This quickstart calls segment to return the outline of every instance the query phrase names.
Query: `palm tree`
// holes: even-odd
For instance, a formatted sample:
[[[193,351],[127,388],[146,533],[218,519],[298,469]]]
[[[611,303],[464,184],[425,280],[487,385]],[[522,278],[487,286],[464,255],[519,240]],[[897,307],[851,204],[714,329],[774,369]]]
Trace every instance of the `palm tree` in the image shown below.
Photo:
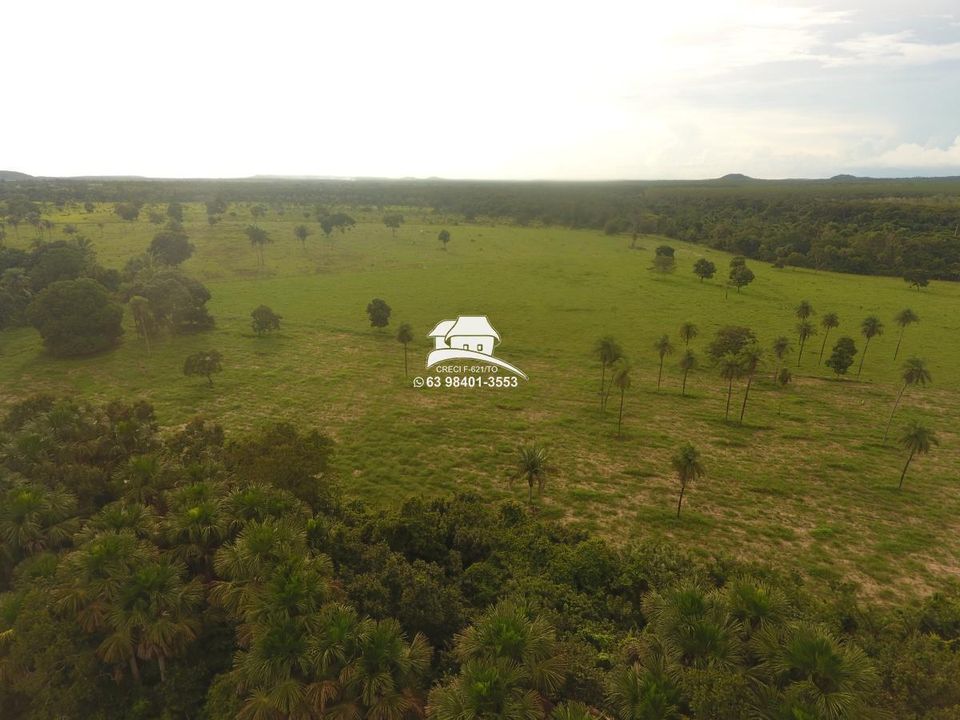
[[[657,352],[659,356],[659,364],[657,389],[659,390],[661,386],[662,370],[665,356],[672,353],[674,349],[671,343],[668,335],[664,334],[655,342],[653,347]]]
[[[806,319],[797,324],[797,329],[799,340],[799,348],[797,365],[799,368],[801,361],[806,340],[816,334],[816,327]]]
[[[698,480],[705,475],[705,468],[700,461],[700,454],[692,444],[686,442],[678,451],[670,461],[680,483],[680,492],[677,507],[677,516],[679,519],[684,494],[688,483]]]
[[[861,324],[861,334],[865,337],[866,341],[858,369],[857,376],[859,378],[861,373],[865,357],[870,341],[873,337],[882,335],[884,328],[883,323],[875,316],[868,316]]]
[[[301,242],[302,248],[305,251],[305,243],[307,238],[310,234],[309,228],[305,225],[301,224],[294,227],[294,234],[297,239]]]
[[[723,379],[728,380],[728,392],[726,401],[725,416],[726,421],[729,416],[729,411],[732,392],[732,384],[734,380],[741,377],[743,370],[739,356],[732,353],[727,353],[720,359],[719,366],[720,375]]]
[[[618,343],[610,336],[604,336],[596,342],[594,350],[601,362],[602,368],[600,393],[601,405],[601,410],[605,409],[606,401],[606,394],[605,375],[606,369],[619,359],[623,355],[622,350]]]
[[[522,445],[518,448],[514,473],[510,477],[510,482],[523,478],[528,482],[529,489],[528,500],[532,505],[532,495],[535,483],[537,485],[538,493],[542,493],[547,476],[552,469],[549,463],[549,457],[547,449],[535,443],[528,445]]]
[[[679,366],[683,373],[682,380],[682,396],[685,396],[685,389],[688,373],[692,370],[696,370],[698,363],[696,356],[692,350],[687,349],[681,357],[680,359]]]
[[[508,661],[474,660],[463,665],[458,675],[446,684],[435,687],[430,693],[426,715],[432,720],[488,720],[492,718],[499,720],[540,720],[544,717],[543,701],[537,692],[524,686],[525,675],[523,669]]]
[[[139,295],[135,295],[129,299],[129,303],[138,333],[144,337],[148,356],[151,352],[150,343],[150,337],[149,337],[153,319],[150,309],[150,303],[147,298]]]
[[[399,326],[397,334],[397,340],[403,345],[404,357],[404,372],[406,377],[408,373],[407,348],[408,344],[414,339],[412,328],[409,324],[404,323]]]
[[[715,591],[708,591],[695,582],[688,581],[659,592],[653,590],[642,597],[643,612],[668,656],[684,667],[701,669],[706,667],[729,668],[736,667],[741,659],[740,626],[727,610],[722,593]]]
[[[684,347],[688,346],[690,341],[696,338],[699,334],[699,330],[697,326],[691,322],[684,322],[679,329],[679,334],[680,338],[684,343]]]
[[[904,383],[898,394],[886,426],[884,436],[884,442],[886,442],[893,417],[903,394],[907,387],[916,385],[925,386],[932,381],[932,377],[923,360],[918,358],[911,358],[904,364],[901,377]]]
[[[742,424],[749,393],[753,377],[759,366],[763,356],[763,352],[759,345],[755,344],[751,344],[744,348],[740,353],[740,361],[743,373],[747,376],[747,382],[740,415],[738,424]]]
[[[913,422],[908,426],[906,431],[901,438],[901,445],[910,452],[902,471],[898,488],[902,488],[903,481],[908,468],[915,455],[928,453],[932,446],[939,445],[939,441],[932,431],[919,423]]]
[[[614,669],[609,675],[607,691],[608,702],[613,709],[618,720],[679,720],[680,716],[678,706],[682,698],[676,673],[671,673],[664,652],[646,653],[647,657],[628,666]]]
[[[821,319],[821,326],[824,331],[823,341],[821,347],[818,359],[818,363],[822,363],[822,360],[828,336],[831,329],[836,329],[839,325],[839,319],[837,313],[830,312],[823,315]]]
[[[624,403],[625,391],[631,387],[631,380],[629,363],[626,358],[622,358],[613,366],[612,385],[620,389],[620,403],[618,419],[618,425],[617,438],[621,437],[622,418]]]
[[[784,359],[791,349],[788,338],[784,336],[780,336],[773,341],[772,350],[778,362],[774,372],[774,382],[776,382],[780,369],[783,365]]]
[[[264,267],[264,246],[272,241],[267,232],[258,226],[254,225],[248,225],[244,231],[248,238],[252,246],[257,250],[259,265]]]
[[[463,664],[473,660],[508,661],[523,669],[524,678],[536,691],[546,694],[555,692],[565,680],[569,664],[558,643],[555,630],[551,624],[539,616],[533,616],[524,605],[508,601],[500,601],[481,616],[476,622],[454,638],[454,653]]]
[[[788,711],[781,717],[801,718],[814,717],[826,720],[842,720],[846,718],[864,717],[865,702],[875,691],[876,673],[868,657],[859,648],[841,643],[828,631],[821,628],[802,625],[788,628],[780,632],[766,631],[759,634],[757,645],[763,658],[757,670],[779,692],[774,704]]]
[[[802,322],[806,320],[813,315],[816,314],[810,302],[806,300],[802,300],[795,308],[795,317]]]
[[[914,323],[919,322],[919,318],[911,309],[907,308],[899,312],[895,317],[895,321],[900,327],[900,332],[896,346],[894,360],[897,359],[904,333],[907,326]]]

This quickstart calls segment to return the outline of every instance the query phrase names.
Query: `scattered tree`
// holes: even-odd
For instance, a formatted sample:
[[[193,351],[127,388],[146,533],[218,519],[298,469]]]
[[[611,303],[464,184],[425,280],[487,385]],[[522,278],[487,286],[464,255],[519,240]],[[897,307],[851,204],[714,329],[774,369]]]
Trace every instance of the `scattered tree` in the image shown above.
[[[399,326],[397,334],[397,340],[403,345],[404,361],[404,370],[405,378],[408,374],[408,362],[407,351],[408,345],[414,338],[413,332],[411,327],[408,323],[404,323]]]
[[[181,230],[168,228],[155,235],[148,249],[148,254],[159,262],[167,265],[176,266],[181,264],[191,256],[195,248],[190,242],[186,234]]]
[[[746,266],[745,259],[741,257],[736,257],[730,260],[729,281],[731,286],[735,286],[739,295],[741,288],[751,284],[755,278],[754,272]]]
[[[716,272],[716,267],[714,263],[704,258],[700,258],[695,263],[693,268],[694,274],[698,276],[701,282],[705,279],[712,279]]]
[[[683,374],[682,377],[682,389],[681,394],[685,397],[685,390],[687,379],[689,372],[696,369],[698,365],[698,362],[696,356],[693,351],[687,348],[680,359],[679,366]]]
[[[123,308],[112,300],[106,289],[90,277],[54,282],[41,291],[31,302],[26,311],[28,321],[39,331],[48,352],[57,357],[69,357],[93,354],[115,347],[123,334],[122,324]]]
[[[908,386],[919,386],[924,387],[932,381],[932,377],[923,360],[918,358],[909,358],[903,366],[901,377],[904,382],[899,391],[885,429],[884,436],[884,442],[886,442],[894,414],[904,393]]]
[[[600,398],[601,410],[605,409],[607,392],[605,380],[606,369],[623,356],[623,351],[617,342],[610,336],[604,336],[596,342],[594,350],[601,363],[601,379]]]
[[[901,444],[909,453],[907,460],[903,468],[898,486],[898,489],[902,489],[904,478],[908,468],[914,456],[928,453],[932,447],[939,445],[939,441],[932,431],[919,423],[913,422],[907,428],[901,439]]]
[[[280,322],[283,317],[275,313],[272,309],[265,305],[260,305],[251,312],[252,322],[252,328],[257,335],[262,335],[269,332],[280,329]]]
[[[620,392],[620,403],[618,421],[617,438],[622,437],[621,432],[625,392],[631,387],[631,380],[629,363],[623,356],[613,365],[612,380],[612,385],[618,388]]]
[[[150,306],[150,301],[145,297],[138,295],[133,295],[128,302],[130,307],[138,334],[144,338],[148,354],[151,352],[150,339],[150,334],[155,324],[155,320],[153,317]]]
[[[929,286],[930,274],[923,270],[915,269],[904,272],[904,279],[910,287],[915,287],[919,293],[922,288]]]
[[[795,315],[798,320],[803,321],[807,320],[816,313],[810,302],[806,300],[802,300],[795,308]]]
[[[371,327],[382,328],[388,326],[391,313],[391,309],[384,300],[375,297],[367,306],[366,311],[370,320]]]
[[[257,252],[259,265],[262,267],[264,266],[264,246],[272,241],[267,231],[255,225],[248,225],[244,231],[250,242]]]
[[[818,359],[818,363],[823,361],[823,356],[827,340],[830,330],[839,327],[839,318],[837,314],[832,312],[828,312],[823,315],[821,319],[821,326],[824,331],[823,339]]]
[[[849,337],[841,337],[834,346],[831,356],[827,360],[825,364],[832,369],[838,377],[847,373],[849,367],[853,364],[854,358],[857,352],[853,339]]]
[[[659,272],[668,273],[674,271],[676,265],[674,248],[667,245],[661,245],[656,248],[653,264],[653,269]]]
[[[522,445],[518,448],[514,473],[510,477],[511,486],[515,480],[523,479],[527,481],[529,489],[528,496],[528,503],[533,504],[533,489],[536,484],[538,491],[538,495],[542,493],[548,475],[552,470],[549,461],[549,455],[547,449],[536,443],[528,445]]]
[[[919,322],[919,318],[911,309],[907,308],[898,313],[894,319],[900,328],[900,332],[895,350],[894,360],[896,361],[904,334],[906,327],[914,323]]]
[[[796,366],[800,367],[803,352],[807,339],[816,334],[816,327],[807,320],[802,320],[797,324],[797,328],[799,343],[798,361]]]
[[[774,371],[774,380],[776,381],[779,371],[783,367],[785,358],[790,351],[791,347],[788,338],[784,336],[780,336],[775,339],[772,345],[773,353],[777,360],[777,364]]]
[[[733,381],[741,377],[743,370],[739,354],[727,353],[720,360],[718,364],[719,371],[722,378],[728,381],[728,391],[725,410],[725,420],[729,419],[729,411],[732,393],[732,387]]]
[[[383,216],[383,221],[386,227],[390,228],[394,238],[396,237],[397,231],[404,222],[404,218],[402,214],[391,213]]]
[[[451,239],[451,235],[449,231],[443,228],[438,235],[438,239],[441,243],[444,250],[446,250],[448,244]]]
[[[712,362],[717,363],[727,354],[737,355],[746,347],[757,342],[756,336],[749,328],[741,326],[724,326],[718,330],[714,339],[708,346],[707,351]]]
[[[664,334],[654,343],[654,348],[657,352],[659,357],[658,380],[657,390],[661,388],[662,371],[665,356],[673,353],[674,349],[668,335]]]
[[[705,475],[706,471],[700,459],[700,453],[691,443],[685,443],[672,458],[671,463],[680,483],[680,490],[677,507],[677,518],[680,518],[682,503],[685,491],[689,483],[699,480]]]
[[[305,250],[305,246],[306,240],[310,233],[309,228],[305,225],[301,224],[294,227],[294,234],[297,240],[299,240],[301,244],[303,250]]]
[[[683,342],[685,347],[688,347],[691,340],[695,339],[699,333],[698,327],[693,322],[684,322],[679,329],[679,334],[680,338]]]
[[[865,337],[866,341],[858,369],[857,376],[859,378],[861,373],[866,353],[871,339],[877,336],[882,336],[884,329],[883,323],[875,316],[868,316],[861,324],[861,334]]]
[[[220,352],[215,350],[209,350],[207,351],[202,351],[189,355],[184,362],[183,370],[184,376],[201,376],[206,377],[209,386],[213,387],[212,374],[222,372],[222,356]]]
[[[751,344],[742,350],[739,356],[743,374],[747,376],[747,383],[745,391],[739,419],[739,423],[742,424],[746,406],[753,378],[761,362],[764,353],[758,344]]]

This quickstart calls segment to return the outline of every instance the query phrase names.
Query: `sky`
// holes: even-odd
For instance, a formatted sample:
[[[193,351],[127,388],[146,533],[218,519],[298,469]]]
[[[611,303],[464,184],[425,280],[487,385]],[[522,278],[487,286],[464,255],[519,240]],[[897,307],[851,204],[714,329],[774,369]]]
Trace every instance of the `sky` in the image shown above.
[[[425,1],[156,0],[32,0],[5,3],[0,54],[5,68],[0,118],[0,168],[47,176],[136,175],[155,177],[243,177],[255,175],[509,179],[705,179],[735,172],[757,177],[827,177],[841,173],[882,177],[960,174],[960,4],[957,0],[713,1]]]

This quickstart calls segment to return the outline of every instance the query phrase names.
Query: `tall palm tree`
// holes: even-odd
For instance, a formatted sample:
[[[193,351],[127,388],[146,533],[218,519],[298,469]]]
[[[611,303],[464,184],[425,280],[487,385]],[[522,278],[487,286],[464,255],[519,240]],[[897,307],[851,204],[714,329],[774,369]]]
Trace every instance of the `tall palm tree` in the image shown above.
[[[685,397],[685,390],[688,374],[691,371],[696,369],[698,365],[698,361],[696,356],[692,350],[686,349],[680,359],[679,366],[683,374],[682,377],[682,389],[681,394]]]
[[[542,493],[547,476],[552,469],[549,463],[549,458],[547,449],[535,443],[528,445],[521,445],[517,451],[515,470],[510,477],[510,482],[520,479],[526,479],[529,489],[528,500],[532,505],[534,484],[538,489],[538,493]]]
[[[919,317],[910,309],[908,308],[901,311],[895,316],[895,320],[901,329],[895,351],[894,360],[897,359],[903,337],[906,327],[914,323],[919,322]]]
[[[774,340],[772,347],[773,352],[777,360],[777,365],[775,369],[773,378],[775,383],[780,369],[783,366],[785,357],[789,352],[791,348],[788,338],[784,336],[780,336]]]
[[[886,442],[894,414],[898,406],[902,396],[907,387],[916,385],[925,386],[932,381],[932,377],[923,360],[918,358],[909,358],[904,365],[901,377],[904,382],[898,394],[886,426],[884,434],[884,442]]]
[[[873,337],[882,335],[884,330],[883,323],[875,316],[868,316],[861,324],[861,334],[865,337],[866,341],[858,369],[857,376],[859,378],[861,373],[866,353],[870,342]]]
[[[797,329],[799,341],[799,347],[797,367],[801,366],[800,365],[806,341],[817,333],[815,326],[807,320],[803,320],[797,324]]]
[[[758,344],[751,344],[746,347],[739,353],[739,357],[742,369],[747,378],[747,384],[745,390],[739,421],[740,425],[742,423],[753,378],[760,364],[763,357],[763,351]]]
[[[397,340],[403,345],[404,357],[404,368],[405,378],[408,374],[408,360],[407,349],[408,345],[414,338],[413,332],[411,327],[408,323],[404,323],[399,326],[397,334]]]
[[[830,330],[837,328],[839,325],[839,318],[837,314],[832,312],[828,312],[823,315],[821,319],[821,326],[824,331],[823,339],[818,359],[818,363],[822,363],[822,360],[827,340]]]
[[[629,363],[625,358],[621,358],[613,367],[612,383],[620,392],[620,404],[618,418],[618,423],[617,438],[621,437],[622,418],[623,412],[625,391],[630,388],[631,384],[630,368]]]
[[[901,439],[901,444],[909,453],[907,460],[903,468],[899,483],[898,488],[902,488],[905,475],[910,464],[915,455],[924,454],[929,452],[933,446],[939,445],[939,441],[933,432],[928,428],[918,423],[912,422],[907,428]]]
[[[802,300],[796,307],[794,311],[796,318],[802,322],[808,320],[812,315],[816,314],[810,302],[806,300]]]
[[[700,332],[698,328],[693,322],[683,322],[679,329],[679,334],[680,338],[683,342],[685,347],[689,345],[690,341],[696,338]]]
[[[594,351],[600,360],[602,368],[600,394],[601,410],[605,409],[606,401],[606,390],[605,377],[606,369],[619,359],[623,354],[622,350],[618,343],[610,336],[604,336],[597,341],[594,348]]]
[[[689,483],[698,480],[704,476],[706,472],[704,465],[700,462],[700,454],[692,444],[686,442],[678,451],[670,461],[680,483],[680,492],[677,507],[677,515],[679,519],[683,499],[686,488]]]
[[[259,265],[264,267],[264,246],[272,241],[268,232],[256,225],[248,225],[244,231],[250,242],[257,252]]]
[[[733,381],[741,377],[743,372],[743,368],[739,357],[732,353],[726,353],[720,360],[718,365],[720,374],[722,378],[728,381],[728,390],[725,411],[725,420],[728,420],[730,404],[732,393],[732,385]]]
[[[664,334],[655,342],[653,347],[657,351],[659,358],[658,383],[657,387],[659,391],[661,386],[662,372],[665,355],[673,353],[674,349],[668,335]]]
[[[4,493],[0,493],[0,570],[6,565],[11,567],[30,554],[55,548],[67,543],[76,528],[76,520],[69,521],[76,511],[77,499],[67,492],[49,489],[38,484],[22,482],[16,482]]]

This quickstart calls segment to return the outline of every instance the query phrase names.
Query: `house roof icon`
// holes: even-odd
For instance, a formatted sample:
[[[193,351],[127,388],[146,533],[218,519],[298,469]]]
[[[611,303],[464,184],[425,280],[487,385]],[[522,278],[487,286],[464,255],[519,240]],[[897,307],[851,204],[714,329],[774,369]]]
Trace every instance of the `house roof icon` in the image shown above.
[[[444,320],[437,324],[433,330],[427,336],[433,338],[443,337],[448,343],[451,338],[467,336],[474,337],[492,337],[498,345],[501,339],[499,335],[489,322],[485,316],[461,316],[456,320]]]

